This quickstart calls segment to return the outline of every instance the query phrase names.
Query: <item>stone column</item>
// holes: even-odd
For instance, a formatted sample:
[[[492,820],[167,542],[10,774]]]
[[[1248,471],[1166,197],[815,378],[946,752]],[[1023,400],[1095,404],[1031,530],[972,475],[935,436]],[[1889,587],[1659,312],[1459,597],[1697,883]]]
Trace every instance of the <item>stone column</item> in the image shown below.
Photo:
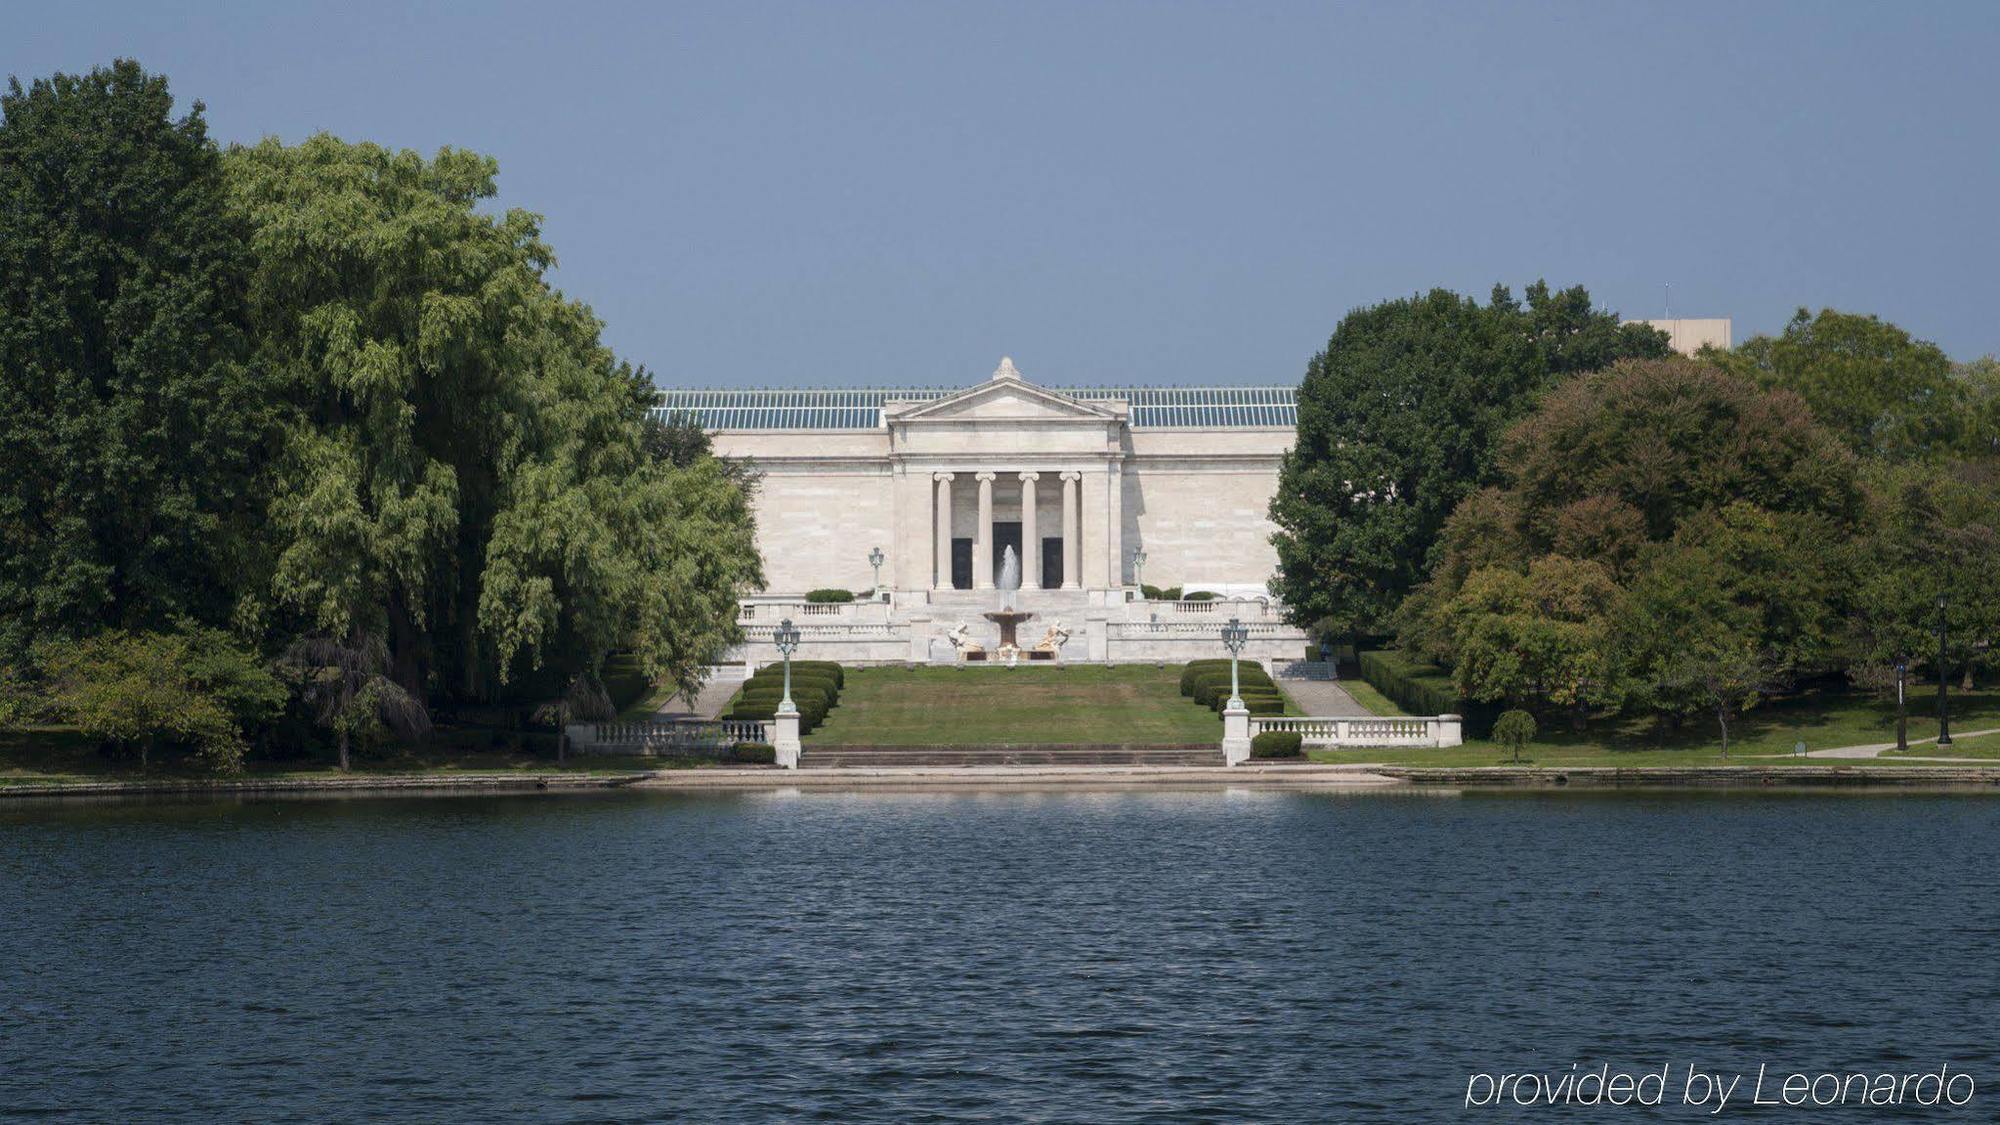
[[[952,501],[951,492],[954,473],[935,473],[936,489],[936,518],[935,530],[936,572],[935,589],[950,589],[952,585],[952,558],[951,554],[952,526]]]
[[[1074,471],[1061,473],[1062,490],[1063,586],[1066,590],[1080,587],[1081,563],[1081,542],[1078,498],[1081,474]]]
[[[1039,589],[1041,574],[1041,551],[1037,520],[1037,484],[1039,473],[1023,472],[1019,474],[1021,483],[1022,563],[1022,589]]]
[[[995,473],[981,470],[975,475],[978,486],[977,501],[977,519],[973,548],[973,584],[975,589],[991,589],[994,585],[992,550],[993,540],[993,513],[992,490]]]

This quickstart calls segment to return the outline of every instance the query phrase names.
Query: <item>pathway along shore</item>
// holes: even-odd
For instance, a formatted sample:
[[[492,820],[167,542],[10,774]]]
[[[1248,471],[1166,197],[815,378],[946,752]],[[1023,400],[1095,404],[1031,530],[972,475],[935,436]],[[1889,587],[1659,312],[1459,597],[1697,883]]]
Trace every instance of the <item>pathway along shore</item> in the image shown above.
[[[1105,789],[1234,787],[1333,790],[1439,789],[1590,790],[1641,788],[1735,788],[1946,789],[2000,793],[2000,764],[1953,766],[1922,764],[1762,765],[1686,767],[1415,767],[1382,765],[1253,763],[1235,767],[1087,766],[1002,766],[780,770],[772,768],[672,769],[611,775],[566,773],[402,774],[330,778],[96,781],[43,783],[0,781],[0,801],[25,800],[245,796],[339,797],[397,795],[432,796],[599,792],[622,789],[677,792],[928,789]]]

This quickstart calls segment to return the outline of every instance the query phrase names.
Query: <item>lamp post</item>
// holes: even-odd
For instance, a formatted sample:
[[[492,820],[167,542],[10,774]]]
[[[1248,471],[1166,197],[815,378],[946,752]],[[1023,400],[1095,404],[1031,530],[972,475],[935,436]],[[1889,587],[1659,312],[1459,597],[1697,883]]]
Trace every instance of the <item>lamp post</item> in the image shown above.
[[[1938,710],[1939,734],[1936,745],[1948,746],[1953,744],[1948,725],[1948,671],[1946,661],[1947,623],[1947,595],[1941,591],[1936,598],[1938,613],[1937,631],[1938,641]]]
[[[783,696],[779,706],[779,712],[796,712],[796,707],[790,694],[791,679],[790,662],[792,654],[797,650],[801,637],[800,631],[788,616],[774,629],[773,640],[784,661]]]
[[[1134,550],[1133,559],[1135,579],[1135,585],[1143,586],[1143,566],[1147,558],[1146,552],[1142,549]]]
[[[1896,676],[1897,702],[1897,750],[1902,751],[1908,750],[1907,730],[1906,686],[1909,663],[1908,658],[1899,656],[1893,665]]]
[[[879,592],[881,588],[880,575],[880,568],[886,560],[886,556],[878,545],[872,549],[867,559],[874,569],[874,589]]]
[[[1240,688],[1238,668],[1238,661],[1241,651],[1247,646],[1248,630],[1238,618],[1232,617],[1222,630],[1222,642],[1231,655],[1231,665],[1232,685],[1231,696],[1226,705],[1230,709],[1241,709],[1244,705],[1240,697]]]

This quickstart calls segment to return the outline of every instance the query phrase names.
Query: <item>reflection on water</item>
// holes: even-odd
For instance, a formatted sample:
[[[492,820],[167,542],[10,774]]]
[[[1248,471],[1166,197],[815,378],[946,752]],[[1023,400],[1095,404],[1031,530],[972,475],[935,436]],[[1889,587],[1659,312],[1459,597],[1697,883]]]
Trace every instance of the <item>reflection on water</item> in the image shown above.
[[[2000,922],[2000,801],[1956,796],[1831,797],[1780,793],[1424,796],[1226,790],[1180,792],[831,793],[136,803],[0,808],[0,1108],[96,1120],[309,1118],[907,1120],[914,1118],[1456,1120],[1470,1070],[1699,1062],[1715,1069],[1956,1066],[1993,1088],[2000,982],[1989,961]]]

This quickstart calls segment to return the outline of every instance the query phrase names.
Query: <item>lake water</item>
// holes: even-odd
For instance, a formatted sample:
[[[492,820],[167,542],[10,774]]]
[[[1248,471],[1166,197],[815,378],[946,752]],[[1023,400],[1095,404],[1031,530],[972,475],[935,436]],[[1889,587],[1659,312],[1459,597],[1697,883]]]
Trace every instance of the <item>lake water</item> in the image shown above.
[[[1761,794],[1355,795],[1221,792],[677,795],[158,803],[0,809],[0,1112],[93,1120],[939,1120],[943,1119],[1456,1121],[1475,1116],[1617,1118],[1619,1110],[1464,1110],[1469,1073],[1584,1066],[1904,1070],[1948,1064],[1980,1081],[1971,1117],[1991,1121],[2000,1102],[2000,800],[1975,796]]]

